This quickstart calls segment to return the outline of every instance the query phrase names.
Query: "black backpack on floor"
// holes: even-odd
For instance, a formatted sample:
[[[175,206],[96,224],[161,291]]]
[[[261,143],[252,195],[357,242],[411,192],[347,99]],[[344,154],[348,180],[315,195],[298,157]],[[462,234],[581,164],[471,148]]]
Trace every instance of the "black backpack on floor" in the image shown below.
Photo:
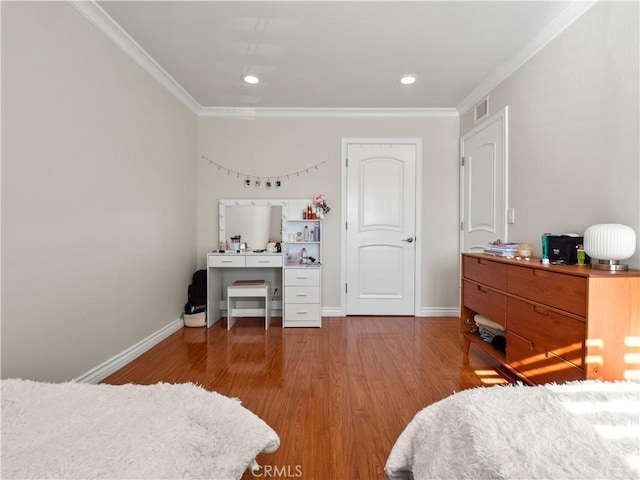
[[[192,282],[188,287],[188,301],[184,309],[186,314],[192,314],[206,311],[207,303],[207,270],[199,270],[194,273],[192,278]]]

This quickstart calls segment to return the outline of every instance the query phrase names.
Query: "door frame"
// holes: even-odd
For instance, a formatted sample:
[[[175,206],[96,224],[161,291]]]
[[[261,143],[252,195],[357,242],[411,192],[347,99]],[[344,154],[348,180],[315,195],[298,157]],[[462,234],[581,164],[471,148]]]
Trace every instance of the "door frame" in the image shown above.
[[[508,192],[509,177],[508,176],[509,154],[508,119],[508,106],[503,107],[505,108],[486,118],[471,130],[460,137],[459,146],[459,151],[460,161],[459,166],[460,170],[459,181],[459,207],[460,223],[465,218],[464,211],[464,184],[465,180],[462,159],[464,155],[464,142],[496,121],[502,118],[502,124],[503,128],[502,133],[504,141],[503,177],[503,184],[502,186],[504,202],[503,209],[504,207],[504,238],[500,238],[504,242],[508,242],[508,218],[507,211],[509,203]],[[460,227],[459,234],[459,259],[463,251],[464,229]],[[461,285],[461,276],[459,276],[459,288]]]
[[[342,170],[341,177],[341,218],[342,224],[340,228],[341,232],[340,304],[341,316],[346,316],[347,308],[347,295],[344,287],[347,277],[347,261],[346,257],[347,247],[347,231],[346,227],[347,211],[347,144],[407,144],[414,145],[416,149],[415,202],[415,251],[414,286],[414,316],[419,316],[421,310],[422,258],[422,182],[422,165],[423,161],[422,152],[422,138],[403,138],[399,137],[389,138],[379,138],[375,137],[369,138],[347,138],[343,137],[341,153]]]

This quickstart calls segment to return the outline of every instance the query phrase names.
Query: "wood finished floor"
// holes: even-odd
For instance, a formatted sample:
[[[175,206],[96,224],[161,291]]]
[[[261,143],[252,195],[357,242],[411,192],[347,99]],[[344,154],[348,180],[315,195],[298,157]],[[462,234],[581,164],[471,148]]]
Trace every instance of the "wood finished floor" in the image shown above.
[[[243,478],[294,478],[328,480],[383,479],[386,459],[397,437],[417,412],[424,407],[463,389],[503,382],[494,369],[497,365],[475,348],[471,348],[468,365],[463,362],[457,318],[394,317],[324,317],[322,329],[282,329],[278,318],[266,332],[262,319],[240,319],[229,333],[223,319],[210,328],[183,328],[102,382],[112,384],[135,383],[139,384],[193,382],[225,395],[241,399],[243,405],[265,420],[280,435],[281,445],[275,453],[259,455],[258,460],[262,467],[257,476],[247,471]]]

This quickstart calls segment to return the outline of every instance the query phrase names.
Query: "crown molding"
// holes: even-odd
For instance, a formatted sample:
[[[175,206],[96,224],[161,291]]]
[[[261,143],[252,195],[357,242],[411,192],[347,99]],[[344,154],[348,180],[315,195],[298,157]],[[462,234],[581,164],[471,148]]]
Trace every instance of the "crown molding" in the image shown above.
[[[511,59],[496,69],[466,97],[462,101],[456,108],[460,115],[464,114],[494,90],[498,85],[504,81],[542,49],[595,4],[597,0],[590,0],[584,1],[581,0],[573,2],[564,10],[543,30]]]
[[[454,108],[292,108],[244,108],[222,107],[205,107],[200,109],[199,115],[205,117],[224,117],[247,118],[270,117],[281,117],[298,118],[302,117],[323,118],[367,118],[431,117],[458,117],[458,111]]]
[[[255,118],[264,117],[365,118],[435,117],[458,116],[470,109],[519,68],[592,6],[597,2],[592,0],[572,2],[561,14],[515,56],[496,70],[479,85],[455,108],[263,108],[235,107],[203,107],[136,42],[116,21],[93,0],[68,0],[72,5],[86,18],[188,108],[199,116],[213,117]]]
[[[93,0],[69,0],[70,4],[74,6],[78,11],[137,63],[188,108],[195,113],[200,113],[201,105],[170,75],[105,11]]]
[[[269,117],[341,117],[360,118],[383,117],[429,117],[458,116],[458,111],[454,108],[261,108],[231,107],[203,107],[136,42],[106,11],[99,6],[95,0],[69,0],[69,3],[147,72],[192,111],[200,116],[207,117],[225,117],[246,118]]]

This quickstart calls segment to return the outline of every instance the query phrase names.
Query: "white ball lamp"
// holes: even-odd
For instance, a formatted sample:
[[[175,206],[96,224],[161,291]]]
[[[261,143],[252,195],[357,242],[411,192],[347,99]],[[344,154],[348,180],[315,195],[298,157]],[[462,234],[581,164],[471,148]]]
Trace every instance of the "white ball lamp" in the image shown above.
[[[619,261],[629,258],[634,255],[636,247],[636,233],[631,227],[620,224],[597,224],[587,228],[584,233],[584,251],[592,258],[591,266],[595,269],[618,271],[628,270],[628,265],[620,264]],[[597,263],[592,259],[597,259]]]

